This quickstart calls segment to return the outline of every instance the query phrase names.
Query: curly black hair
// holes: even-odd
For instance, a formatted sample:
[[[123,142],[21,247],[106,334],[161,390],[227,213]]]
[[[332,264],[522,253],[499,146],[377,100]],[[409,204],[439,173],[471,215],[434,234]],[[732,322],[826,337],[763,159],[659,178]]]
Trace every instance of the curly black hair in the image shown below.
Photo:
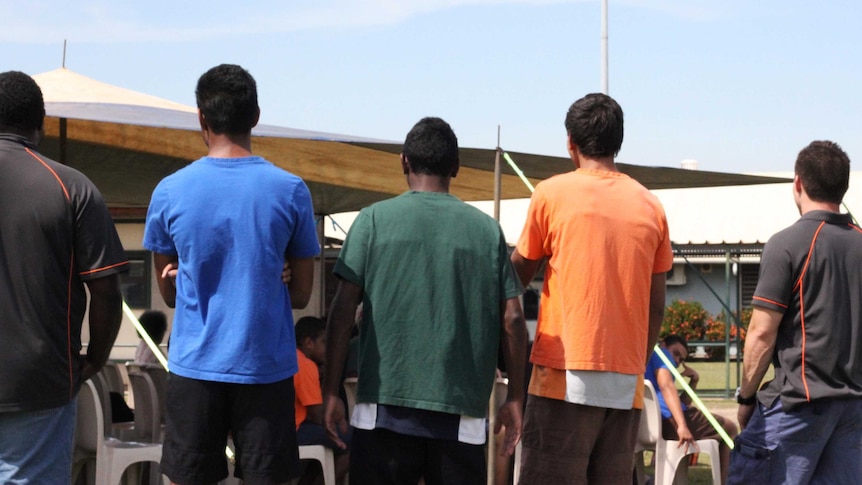
[[[9,131],[21,134],[26,134],[42,128],[45,114],[44,102],[41,90],[35,81],[25,73],[17,71],[0,72],[0,131]]]

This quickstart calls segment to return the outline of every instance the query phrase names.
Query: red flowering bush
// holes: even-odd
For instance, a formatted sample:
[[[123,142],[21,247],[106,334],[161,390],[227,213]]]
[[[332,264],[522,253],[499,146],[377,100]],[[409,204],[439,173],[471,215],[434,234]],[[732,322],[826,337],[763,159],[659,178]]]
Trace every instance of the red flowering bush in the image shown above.
[[[751,308],[744,308],[739,316],[735,311],[731,320],[730,335],[731,341],[735,341],[738,335],[740,342],[744,342],[746,334],[746,330],[751,317]],[[705,335],[706,340],[715,341],[723,341],[725,337],[727,322],[727,314],[723,311],[715,318],[712,328],[708,329]]]
[[[673,334],[679,335],[689,341],[695,341],[704,340],[704,336],[707,328],[707,323],[711,318],[710,314],[703,307],[701,303],[694,301],[688,301],[676,300],[666,307],[661,329],[659,334],[660,338]]]

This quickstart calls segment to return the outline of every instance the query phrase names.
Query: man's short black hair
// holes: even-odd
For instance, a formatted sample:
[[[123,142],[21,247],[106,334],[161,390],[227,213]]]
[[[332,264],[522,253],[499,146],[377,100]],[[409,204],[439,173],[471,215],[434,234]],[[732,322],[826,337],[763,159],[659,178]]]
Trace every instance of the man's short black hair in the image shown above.
[[[403,146],[402,153],[407,160],[413,172],[419,174],[446,176],[451,175],[459,161],[457,137],[448,123],[438,117],[426,117],[417,122],[407,135]]]
[[[36,82],[25,73],[17,71],[0,72],[0,131],[22,134],[28,134],[43,127],[45,112],[44,102],[41,90]]]
[[[306,316],[301,318],[296,322],[295,329],[295,337],[297,347],[300,347],[305,340],[309,338],[312,340],[318,339],[325,331],[325,321],[320,318],[312,316]]]
[[[664,337],[663,342],[667,348],[668,347],[674,344],[680,344],[687,349],[688,345],[686,340],[684,337],[674,334]]]
[[[241,135],[249,133],[256,123],[259,113],[259,109],[255,79],[247,71],[238,65],[222,64],[210,69],[200,77],[195,93],[198,107],[203,114],[211,130],[217,134]]]
[[[849,158],[839,145],[830,141],[814,141],[800,151],[795,164],[795,173],[799,176],[803,186],[810,199],[814,201],[840,204],[849,186],[850,166]]]
[[[157,310],[147,310],[139,318],[140,323],[150,336],[156,343],[161,343],[167,330],[167,319],[165,313]]]
[[[591,93],[573,103],[569,109],[565,121],[565,126],[569,137],[583,155],[593,158],[615,157],[621,148],[623,140],[623,111],[619,104],[609,96],[599,93]]]

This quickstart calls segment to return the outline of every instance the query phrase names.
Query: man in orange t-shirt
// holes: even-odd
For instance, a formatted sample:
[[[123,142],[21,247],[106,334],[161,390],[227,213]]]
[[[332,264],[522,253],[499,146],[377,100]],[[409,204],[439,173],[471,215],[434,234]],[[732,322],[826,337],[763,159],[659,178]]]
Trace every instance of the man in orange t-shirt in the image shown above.
[[[672,268],[673,258],[664,210],[657,198],[635,180],[619,172],[614,162],[623,140],[623,111],[607,94],[590,94],[572,104],[566,117],[567,147],[576,170],[547,179],[538,185],[532,197],[526,223],[511,260],[523,284],[531,282],[541,262],[546,262],[538,323],[531,355],[533,365],[523,431],[521,483],[630,483],[633,450],[642,406],[643,373],[661,324],[665,302],[665,273]]]

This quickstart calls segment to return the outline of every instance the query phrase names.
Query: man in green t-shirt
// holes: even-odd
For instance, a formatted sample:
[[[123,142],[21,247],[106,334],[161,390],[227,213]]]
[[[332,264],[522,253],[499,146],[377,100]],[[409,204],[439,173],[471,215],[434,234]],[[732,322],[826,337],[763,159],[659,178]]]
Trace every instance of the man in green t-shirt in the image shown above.
[[[457,138],[447,123],[439,118],[424,118],[407,134],[400,162],[410,191],[362,210],[350,229],[333,273],[341,279],[329,316],[324,403],[325,425],[332,439],[338,441],[337,429],[346,425],[337,392],[356,306],[363,302],[363,318],[360,329],[357,402],[350,420],[354,428],[351,450],[350,478],[359,483],[416,483],[423,476],[426,484],[484,483],[486,475],[484,448],[486,433],[485,416],[494,378],[498,352],[501,346],[509,374],[508,398],[498,411],[497,428],[505,425],[506,437],[500,454],[511,455],[520,437],[524,384],[526,329],[518,297],[523,290],[510,263],[505,239],[497,222],[449,193],[449,185],[459,168]]]

